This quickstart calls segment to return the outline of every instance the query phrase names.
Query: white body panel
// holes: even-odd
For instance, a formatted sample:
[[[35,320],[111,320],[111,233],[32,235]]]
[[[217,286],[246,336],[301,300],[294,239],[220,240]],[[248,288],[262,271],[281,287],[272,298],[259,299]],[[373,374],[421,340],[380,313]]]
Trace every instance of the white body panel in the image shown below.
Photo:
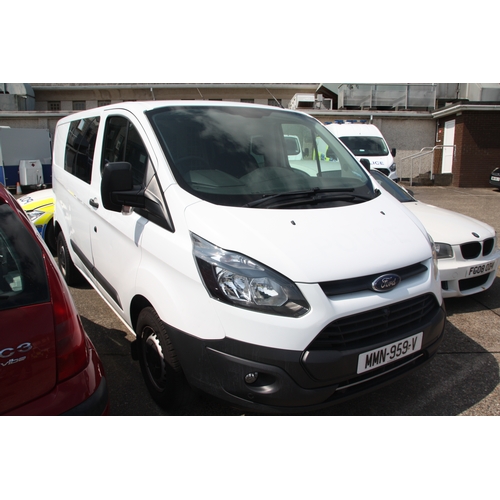
[[[402,211],[399,203],[385,193],[372,201],[350,207],[310,210],[263,210],[223,207],[202,202],[190,206],[186,211],[186,223],[190,230],[220,247],[245,254],[267,265],[296,282],[311,283],[349,278],[355,275],[366,275],[383,271],[389,267],[396,268],[402,267],[408,263],[408,251],[415,262],[428,258],[429,245],[425,238],[415,238],[416,225],[408,224],[408,216]],[[396,253],[387,252],[387,241],[400,248],[404,248],[406,252]],[[311,235],[322,235],[318,239]]]

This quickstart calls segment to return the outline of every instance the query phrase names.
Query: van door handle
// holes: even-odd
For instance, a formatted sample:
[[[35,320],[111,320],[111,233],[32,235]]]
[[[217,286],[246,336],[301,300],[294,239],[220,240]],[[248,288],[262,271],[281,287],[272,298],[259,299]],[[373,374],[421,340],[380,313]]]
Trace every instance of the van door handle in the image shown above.
[[[89,200],[89,204],[94,208],[98,208],[99,207],[99,203],[96,200],[96,198]]]

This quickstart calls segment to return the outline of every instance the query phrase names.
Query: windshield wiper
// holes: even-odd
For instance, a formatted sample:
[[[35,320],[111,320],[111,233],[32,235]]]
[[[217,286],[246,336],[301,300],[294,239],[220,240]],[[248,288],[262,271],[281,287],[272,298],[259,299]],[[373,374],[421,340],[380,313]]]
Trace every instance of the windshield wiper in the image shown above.
[[[244,205],[244,207],[267,207],[265,208],[273,207],[275,208],[280,207],[293,206],[299,204],[315,202],[313,203],[335,201],[353,201],[358,198],[365,201],[373,199],[372,197],[354,194],[354,188],[346,189],[328,189],[314,188],[309,190],[279,193],[271,195],[265,195],[261,198],[252,201]]]

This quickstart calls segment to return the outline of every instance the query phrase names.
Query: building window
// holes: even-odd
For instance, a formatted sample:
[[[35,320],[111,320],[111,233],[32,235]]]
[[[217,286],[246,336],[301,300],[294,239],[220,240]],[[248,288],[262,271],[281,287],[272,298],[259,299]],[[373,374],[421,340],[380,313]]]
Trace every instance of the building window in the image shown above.
[[[246,98],[242,98],[241,101],[243,103],[253,103],[255,102],[254,99]]]
[[[73,110],[84,110],[86,109],[86,105],[85,101],[73,101]]]
[[[271,106],[282,107],[281,99],[268,99],[268,105]]]
[[[98,103],[98,107],[105,106],[111,104],[111,101],[109,100],[99,100]]]
[[[48,110],[51,111],[57,111],[61,110],[61,102],[59,101],[49,101],[48,104]]]

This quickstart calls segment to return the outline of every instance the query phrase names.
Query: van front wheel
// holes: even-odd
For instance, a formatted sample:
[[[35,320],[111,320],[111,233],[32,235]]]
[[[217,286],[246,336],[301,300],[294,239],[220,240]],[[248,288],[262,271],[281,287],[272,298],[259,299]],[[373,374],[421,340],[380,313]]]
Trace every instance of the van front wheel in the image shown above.
[[[185,401],[186,394],[190,389],[185,380],[165,326],[152,307],[146,307],[139,315],[136,330],[138,342],[138,351],[141,370],[147,387],[154,401],[161,407],[167,409],[177,408]]]

